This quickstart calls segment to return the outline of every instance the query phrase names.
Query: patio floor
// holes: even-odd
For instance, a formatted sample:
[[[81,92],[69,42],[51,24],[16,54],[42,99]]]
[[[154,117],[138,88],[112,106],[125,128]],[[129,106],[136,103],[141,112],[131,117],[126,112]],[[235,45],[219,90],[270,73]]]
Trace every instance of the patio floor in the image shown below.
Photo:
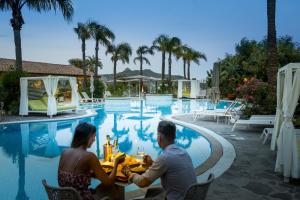
[[[222,136],[234,145],[237,156],[232,166],[220,177],[215,180],[210,189],[206,200],[277,200],[279,199],[284,200],[300,200],[300,186],[299,182],[291,184],[287,184],[283,183],[283,178],[274,173],[276,154],[270,150],[269,140],[265,145],[262,144],[262,140],[260,139],[261,129],[247,130],[249,131],[236,129],[238,130],[231,132],[232,126],[221,122],[218,124],[212,121],[203,121],[201,120],[193,121],[193,117],[190,113],[186,115],[174,117],[175,119],[198,125],[214,131],[218,134]]]

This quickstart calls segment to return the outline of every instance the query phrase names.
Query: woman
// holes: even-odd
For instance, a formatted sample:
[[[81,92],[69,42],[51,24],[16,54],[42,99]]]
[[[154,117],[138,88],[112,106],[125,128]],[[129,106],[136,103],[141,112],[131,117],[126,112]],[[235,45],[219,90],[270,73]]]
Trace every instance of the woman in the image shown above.
[[[87,151],[87,147],[89,149],[95,140],[96,132],[96,127],[88,123],[81,123],[76,127],[74,136],[71,144],[71,148],[64,151],[61,155],[59,163],[58,172],[58,182],[61,187],[72,187],[76,189],[80,194],[83,200],[93,200],[101,197],[99,190],[110,191],[115,194],[118,192],[112,192],[112,191],[116,190],[116,186],[114,184],[117,170],[117,166],[124,161],[125,156],[123,156],[116,158],[113,170],[112,171],[109,176],[105,172],[100,164],[98,159],[95,154]],[[100,180],[101,184],[94,190],[88,188],[91,183],[91,177],[94,177]]]

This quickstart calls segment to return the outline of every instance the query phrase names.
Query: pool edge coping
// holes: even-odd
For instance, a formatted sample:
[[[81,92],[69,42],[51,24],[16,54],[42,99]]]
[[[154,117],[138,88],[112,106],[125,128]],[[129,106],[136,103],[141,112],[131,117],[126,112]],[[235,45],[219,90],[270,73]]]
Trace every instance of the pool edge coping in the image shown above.
[[[77,116],[73,116],[65,118],[57,118],[39,119],[23,120],[4,122],[0,122],[0,125],[16,124],[27,123],[44,122],[61,121],[71,120],[75,119],[79,119],[83,118],[92,117],[97,115],[97,112],[93,110],[89,109],[87,109],[86,111],[85,109],[85,114]]]

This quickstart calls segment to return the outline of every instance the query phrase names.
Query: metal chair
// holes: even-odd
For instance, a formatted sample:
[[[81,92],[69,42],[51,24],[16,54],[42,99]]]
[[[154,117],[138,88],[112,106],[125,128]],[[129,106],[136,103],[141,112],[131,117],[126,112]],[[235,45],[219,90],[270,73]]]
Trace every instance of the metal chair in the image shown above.
[[[210,174],[206,182],[202,183],[197,183],[190,186],[185,193],[184,198],[184,200],[205,200],[210,184],[212,183],[214,179],[214,175],[212,174]]]
[[[42,183],[47,193],[48,197],[49,200],[82,200],[82,199],[78,191],[75,189],[71,187],[61,187],[63,188],[49,186],[44,178],[42,181]]]

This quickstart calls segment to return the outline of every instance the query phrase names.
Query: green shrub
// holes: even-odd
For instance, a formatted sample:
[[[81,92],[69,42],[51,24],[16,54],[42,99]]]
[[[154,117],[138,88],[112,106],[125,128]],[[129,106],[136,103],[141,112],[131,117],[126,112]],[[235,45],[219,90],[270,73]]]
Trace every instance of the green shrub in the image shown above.
[[[255,78],[252,78],[248,80],[245,80],[245,83],[237,88],[237,90],[239,93],[240,97],[242,97],[245,101],[246,107],[244,111],[245,116],[250,116],[254,114],[275,114],[276,104],[276,95],[271,85],[266,82],[264,82]]]
[[[94,83],[94,89],[95,87],[94,93],[94,97],[97,98],[102,98],[104,97],[105,87],[104,82],[101,80],[95,80]]]
[[[123,92],[126,91],[127,91],[127,87],[125,87],[123,83],[117,83],[116,86],[116,88],[114,88],[113,84],[109,84],[107,87],[107,89],[111,94],[111,95],[115,97],[119,97],[123,96]]]
[[[96,79],[95,81],[94,79],[94,90],[93,97],[98,98],[103,98],[105,90],[105,86],[103,81],[101,80]],[[88,79],[87,82],[87,91],[86,91],[89,96],[90,97],[91,97],[90,86],[90,79]],[[79,85],[78,91],[81,93],[82,91],[83,93],[83,89],[82,85]]]
[[[161,82],[159,86],[158,93],[161,94],[168,94],[172,93],[172,86],[170,81],[166,80],[165,80]]]
[[[26,77],[28,73],[17,71],[12,71],[4,73],[0,79],[1,83],[1,95],[1,99],[4,103],[4,109],[8,111],[12,114],[18,114],[19,109],[20,95],[20,78],[22,77]]]

